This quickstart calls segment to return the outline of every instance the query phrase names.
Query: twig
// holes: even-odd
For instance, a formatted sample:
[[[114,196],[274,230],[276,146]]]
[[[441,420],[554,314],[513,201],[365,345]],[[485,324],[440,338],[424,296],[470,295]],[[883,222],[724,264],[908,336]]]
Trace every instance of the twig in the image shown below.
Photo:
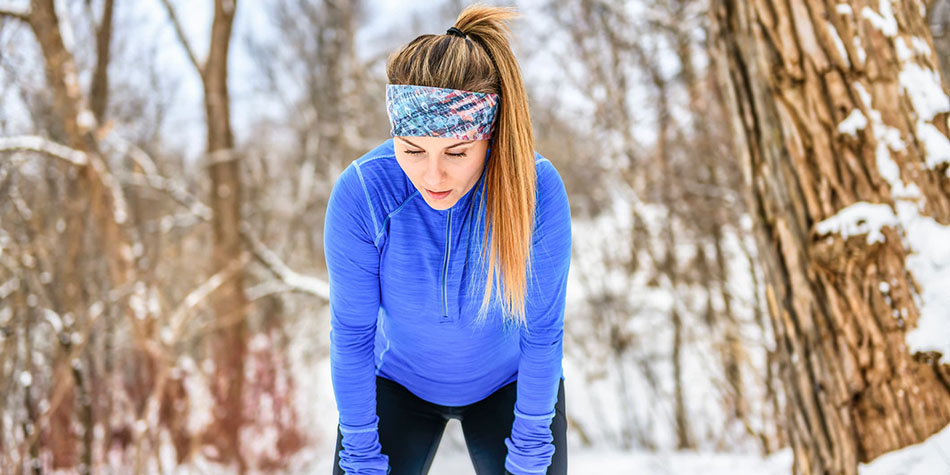
[[[185,207],[192,213],[204,221],[211,221],[213,213],[211,209],[192,194],[188,193],[180,183],[174,180],[158,175],[135,173],[124,173],[117,176],[120,180],[127,184],[148,187],[166,193],[174,200]]]
[[[324,280],[314,277],[301,274],[291,269],[272,251],[262,244],[251,231],[249,226],[245,221],[242,225],[241,235],[249,245],[256,258],[279,279],[293,289],[329,300],[329,286]]]
[[[162,0],[162,2],[166,8],[176,33],[191,62],[194,66],[199,75],[204,76],[204,69],[198,60],[193,49],[188,41],[184,31],[172,5],[169,0]]]
[[[180,335],[180,333],[192,311],[215,290],[231,278],[237,272],[243,268],[250,259],[244,252],[240,259],[234,259],[224,268],[210,277],[202,284],[190,292],[182,301],[171,314],[169,318],[170,323],[169,328],[174,336]]]

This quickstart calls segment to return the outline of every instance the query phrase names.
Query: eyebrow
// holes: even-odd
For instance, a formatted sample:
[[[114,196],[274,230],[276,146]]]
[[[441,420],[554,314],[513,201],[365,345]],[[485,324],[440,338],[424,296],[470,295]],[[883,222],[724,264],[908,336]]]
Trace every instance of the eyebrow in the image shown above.
[[[444,150],[445,150],[457,147],[463,145],[472,143],[475,140],[471,140],[467,141],[459,142],[457,143],[444,148]],[[422,149],[424,147],[421,147],[402,137],[397,137],[401,140],[415,147]]]

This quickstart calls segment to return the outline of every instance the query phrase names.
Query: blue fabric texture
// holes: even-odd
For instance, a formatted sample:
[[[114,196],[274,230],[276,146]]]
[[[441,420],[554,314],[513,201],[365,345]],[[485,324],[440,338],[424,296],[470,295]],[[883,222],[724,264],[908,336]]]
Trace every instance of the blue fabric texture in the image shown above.
[[[571,250],[571,223],[569,203],[562,179],[551,162],[536,152],[537,201],[526,297],[526,327],[505,325],[500,307],[494,299],[485,320],[477,324],[487,272],[479,258],[484,227],[484,171],[476,185],[448,210],[435,210],[427,204],[398,165],[391,138],[350,164],[339,176],[329,198],[324,231],[324,246],[330,286],[330,353],[331,375],[342,437],[341,466],[348,474],[386,474],[389,457],[382,453],[377,430],[375,375],[396,381],[424,400],[447,406],[460,406],[479,401],[516,379],[515,419],[507,445],[506,469],[515,474],[544,473],[554,451],[550,429],[562,368],[564,309]]]

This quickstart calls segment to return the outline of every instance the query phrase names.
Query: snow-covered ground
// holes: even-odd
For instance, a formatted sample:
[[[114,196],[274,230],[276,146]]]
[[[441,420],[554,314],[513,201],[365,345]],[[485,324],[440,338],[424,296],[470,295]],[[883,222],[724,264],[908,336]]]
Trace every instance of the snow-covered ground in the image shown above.
[[[663,451],[653,452],[638,450],[627,452],[570,448],[568,473],[580,475],[594,474],[679,475],[695,474],[710,475],[783,475],[792,473],[792,450],[787,448],[763,458],[755,454],[728,454],[724,453]],[[950,425],[923,442],[882,456],[868,464],[859,464],[859,475],[950,475]],[[460,424],[454,420],[449,423],[438,452],[429,473],[433,475],[475,475],[474,470],[463,445]],[[288,473],[332,474],[332,448],[312,447],[300,456],[311,461],[292,468]],[[198,461],[193,465],[176,467],[174,474],[203,473],[233,473]]]
[[[641,450],[627,452],[604,450],[571,449],[568,458],[568,473],[581,475],[596,474],[674,475],[691,474],[714,475],[785,475],[791,473],[791,450],[786,449],[764,458],[754,454],[744,455],[691,452],[662,451],[653,453]],[[433,475],[475,475],[474,469],[462,442],[461,427],[458,421],[452,420],[448,425],[441,444],[429,473]],[[323,453],[322,460],[314,465],[313,473],[331,474],[332,456],[331,452],[328,457]],[[895,472],[875,472],[868,475],[882,475]]]
[[[950,424],[944,429],[928,438],[924,442],[906,447],[900,450],[884,454],[868,464],[859,464],[859,474],[865,475],[950,475]]]

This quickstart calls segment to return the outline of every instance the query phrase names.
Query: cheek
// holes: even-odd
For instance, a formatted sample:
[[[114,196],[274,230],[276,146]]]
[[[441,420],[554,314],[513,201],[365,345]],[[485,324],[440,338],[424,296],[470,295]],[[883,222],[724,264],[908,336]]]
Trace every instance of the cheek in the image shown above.
[[[485,163],[484,161],[477,161],[471,165],[468,169],[468,174],[469,181],[477,181],[481,174]]]
[[[416,181],[417,177],[419,174],[419,167],[413,164],[411,160],[405,159],[397,155],[397,162],[400,166],[403,171],[412,181]]]

